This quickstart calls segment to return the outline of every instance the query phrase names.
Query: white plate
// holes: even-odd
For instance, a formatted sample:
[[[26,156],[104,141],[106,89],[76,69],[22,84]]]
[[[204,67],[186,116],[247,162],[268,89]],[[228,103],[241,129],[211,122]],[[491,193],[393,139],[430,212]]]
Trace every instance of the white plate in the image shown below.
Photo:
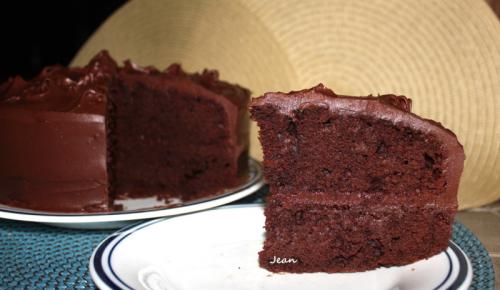
[[[67,213],[59,213],[36,211],[8,206],[0,204],[0,218],[13,220],[43,223],[62,227],[88,229],[94,229],[119,228],[138,220],[185,214],[212,208],[233,202],[254,193],[264,186],[261,165],[256,161],[250,158],[249,167],[249,177],[247,182],[239,187],[228,190],[218,195],[207,198],[201,199],[179,204],[173,207],[165,208],[158,208],[158,201],[154,198],[149,198],[120,201],[125,210],[105,213],[79,213],[75,214]]]
[[[258,267],[257,253],[261,250],[264,238],[264,218],[262,207],[258,205],[235,205],[208,211],[166,219],[159,219],[125,229],[108,237],[95,250],[90,261],[90,273],[97,286],[101,289],[161,289],[176,290],[199,289],[209,290],[240,289],[284,289],[289,290],[320,289],[379,289],[390,290],[458,289],[467,289],[472,280],[472,267],[464,252],[452,242],[447,250],[430,258],[402,267],[382,268],[366,272],[330,274],[322,273],[300,274],[275,274]]]

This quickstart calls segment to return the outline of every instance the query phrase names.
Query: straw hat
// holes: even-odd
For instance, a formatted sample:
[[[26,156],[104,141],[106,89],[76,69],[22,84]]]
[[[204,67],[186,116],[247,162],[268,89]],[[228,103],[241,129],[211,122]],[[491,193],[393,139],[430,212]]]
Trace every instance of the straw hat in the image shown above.
[[[173,62],[181,62],[188,71],[196,71],[206,67],[219,69],[222,78],[251,88],[254,96],[270,91],[307,88],[321,82],[342,94],[360,95],[390,93],[404,94],[414,99],[414,111],[418,114],[441,122],[457,134],[466,151],[467,158],[460,188],[459,199],[461,208],[477,206],[496,200],[500,195],[500,23],[483,0],[425,0],[421,1],[387,0],[354,1],[338,0],[276,0],[205,0],[135,0],[128,3],[113,14],[95,33],[82,48],[73,61],[74,66],[84,64],[98,51],[104,48],[119,60],[131,58],[138,64],[165,67]],[[253,125],[251,154],[260,159],[261,153]]]

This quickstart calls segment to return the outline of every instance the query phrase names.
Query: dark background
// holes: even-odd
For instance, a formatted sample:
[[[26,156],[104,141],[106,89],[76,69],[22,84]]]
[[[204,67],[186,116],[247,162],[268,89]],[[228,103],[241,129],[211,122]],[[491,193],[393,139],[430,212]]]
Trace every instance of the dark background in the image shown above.
[[[126,1],[122,0],[80,1],[69,0],[65,1],[53,1],[49,0],[31,1],[14,0],[0,2],[0,25],[1,29],[0,40],[0,84],[13,75],[20,75],[25,78],[31,78],[37,75],[44,66],[55,64],[67,65],[89,36],[99,27],[101,23]]]

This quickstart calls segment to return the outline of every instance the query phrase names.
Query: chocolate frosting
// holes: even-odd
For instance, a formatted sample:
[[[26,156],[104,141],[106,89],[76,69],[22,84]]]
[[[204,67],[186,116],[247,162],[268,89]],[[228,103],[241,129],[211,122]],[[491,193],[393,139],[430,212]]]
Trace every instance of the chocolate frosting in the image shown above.
[[[298,91],[292,91],[288,93],[278,92],[269,92],[260,97],[252,99],[251,106],[256,106],[271,103],[279,107],[282,112],[287,114],[294,110],[305,106],[309,103],[317,104],[322,103],[333,109],[342,111],[346,114],[353,113],[361,113],[378,116],[384,119],[405,123],[411,123],[419,129],[425,130],[432,128],[433,130],[444,131],[453,138],[457,146],[463,151],[463,147],[458,141],[455,134],[440,123],[433,120],[422,118],[415,114],[411,113],[412,100],[404,96],[390,94],[374,96],[354,96],[338,95],[321,83],[316,86],[311,88]],[[291,101],[281,102],[292,95],[300,98],[295,98]]]
[[[0,86],[0,107],[20,108],[29,110],[84,113],[104,115],[106,110],[106,97],[109,93],[110,82],[115,81],[118,71],[120,75],[139,76],[158,76],[160,83],[165,80],[190,80],[212,92],[224,96],[236,105],[245,109],[250,91],[242,87],[219,80],[219,73],[215,70],[205,70],[201,73],[187,74],[179,64],[174,63],[162,71],[152,66],[141,67],[128,60],[124,62],[124,67],[118,67],[117,63],[113,60],[107,51],[103,50],[98,54],[84,67],[67,68],[59,65],[47,67],[33,80],[27,81],[19,76],[11,78]],[[127,82],[133,82],[138,80],[121,78],[120,81]]]
[[[0,184],[0,202],[37,210],[78,212],[83,211],[99,211],[108,207],[107,183],[107,163],[105,117],[110,86],[117,69],[117,65],[107,52],[103,51],[94,57],[84,68],[67,68],[57,65],[45,68],[34,80],[27,81],[18,76],[10,79],[0,86]]]
[[[34,80],[27,81],[18,76],[11,78],[6,82],[0,86],[0,107],[20,108],[26,110],[64,112],[83,113],[105,115],[106,107],[106,96],[108,95],[109,85],[112,80],[117,69],[117,64],[109,55],[106,51],[102,51],[92,59],[87,66],[80,68],[68,68],[57,65],[45,68]]]
[[[151,75],[158,76],[164,79],[176,80],[183,79],[188,79],[212,92],[224,96],[236,105],[240,106],[244,104],[245,109],[248,102],[248,96],[250,95],[250,91],[243,87],[220,80],[218,71],[205,69],[200,73],[197,72],[190,74],[183,70],[180,64],[174,63],[162,71],[152,66],[141,67],[128,60],[123,63],[124,64],[123,68],[120,68],[120,72],[130,75]]]

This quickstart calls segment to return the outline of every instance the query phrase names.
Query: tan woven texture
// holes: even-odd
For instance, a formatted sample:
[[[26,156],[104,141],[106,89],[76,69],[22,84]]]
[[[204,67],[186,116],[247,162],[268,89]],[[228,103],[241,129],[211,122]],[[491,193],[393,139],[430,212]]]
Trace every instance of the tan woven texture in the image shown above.
[[[135,0],[128,3],[112,15],[92,36],[74,59],[73,65],[85,64],[98,50],[107,49],[119,60],[130,59],[142,65],[153,65],[163,68],[173,62],[181,62],[188,71],[195,71],[205,68],[214,68],[219,70],[223,79],[238,83],[252,89],[254,98],[267,91],[284,91],[306,88],[321,82],[341,94],[360,95],[390,93],[402,94],[414,99],[414,113],[440,122],[454,131],[465,148],[467,158],[459,192],[460,208],[478,206],[500,198],[500,23],[486,3],[480,0],[358,0],[280,0],[276,1],[254,0],[243,1],[229,0]],[[253,125],[251,154],[260,160],[262,155],[257,138],[257,128]]]

